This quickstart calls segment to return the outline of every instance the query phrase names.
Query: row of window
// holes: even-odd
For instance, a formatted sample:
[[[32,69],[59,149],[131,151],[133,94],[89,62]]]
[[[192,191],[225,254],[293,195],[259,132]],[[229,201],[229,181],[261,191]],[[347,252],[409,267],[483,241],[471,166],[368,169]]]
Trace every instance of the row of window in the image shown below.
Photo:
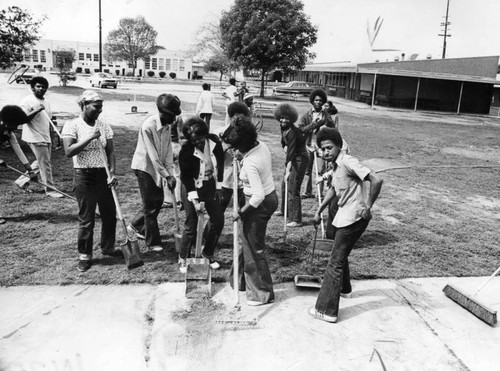
[[[99,56],[98,54],[84,53],[79,53],[79,55],[78,60],[81,61],[93,61],[91,60],[98,62],[99,60]],[[92,58],[93,55],[93,60]]]
[[[29,50],[24,52],[24,60],[27,61],[46,63],[46,52],[45,50],[41,50],[39,51],[35,49],[31,50],[31,54]]]
[[[144,61],[146,70],[152,69],[153,70],[158,70],[163,71],[161,70],[174,71],[185,71],[185,60],[181,59],[175,59],[153,58],[146,58]]]

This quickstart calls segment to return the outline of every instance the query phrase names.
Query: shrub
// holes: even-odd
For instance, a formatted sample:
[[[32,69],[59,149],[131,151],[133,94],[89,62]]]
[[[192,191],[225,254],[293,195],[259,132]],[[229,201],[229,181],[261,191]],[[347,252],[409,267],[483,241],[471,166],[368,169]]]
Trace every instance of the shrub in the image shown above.
[[[155,75],[154,71],[148,71],[147,74],[149,77],[153,77]]]
[[[170,72],[169,75],[172,79],[175,79],[176,77],[176,73],[174,72]]]
[[[163,78],[166,76],[166,72],[165,71],[161,71],[160,73],[159,71],[159,75],[162,79]]]

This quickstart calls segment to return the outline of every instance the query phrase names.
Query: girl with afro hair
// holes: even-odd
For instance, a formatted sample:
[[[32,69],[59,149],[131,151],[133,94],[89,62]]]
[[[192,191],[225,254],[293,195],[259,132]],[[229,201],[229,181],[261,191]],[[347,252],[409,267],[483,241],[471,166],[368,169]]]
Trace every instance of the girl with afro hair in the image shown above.
[[[289,227],[297,227],[302,226],[302,215],[300,191],[301,186],[308,163],[308,154],[306,149],[304,133],[294,125],[298,118],[298,112],[293,106],[287,103],[284,103],[277,106],[274,111],[274,117],[280,123],[281,131],[281,142],[286,154],[285,163],[285,173],[281,188],[282,199],[281,210],[277,215],[284,215],[285,185],[287,181],[288,189],[288,217],[291,221],[286,225]]]

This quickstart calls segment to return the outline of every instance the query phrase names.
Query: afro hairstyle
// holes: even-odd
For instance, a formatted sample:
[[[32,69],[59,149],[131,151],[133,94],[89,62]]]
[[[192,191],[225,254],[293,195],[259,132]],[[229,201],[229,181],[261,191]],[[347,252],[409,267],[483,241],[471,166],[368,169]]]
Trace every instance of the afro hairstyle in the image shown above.
[[[26,114],[22,109],[22,108],[16,105],[6,105],[1,109],[0,114],[0,119],[8,128],[13,129],[17,128],[17,126],[25,123],[29,120]]]
[[[282,103],[275,107],[273,114],[275,118],[275,119],[279,121],[282,117],[285,117],[289,119],[291,123],[293,123],[297,121],[298,117],[298,113],[295,107],[288,103]]]
[[[315,97],[318,96],[322,98],[323,103],[325,103],[327,101],[327,97],[326,92],[322,89],[315,89],[310,93],[309,98],[310,103],[313,104]]]
[[[32,88],[34,88],[37,83],[47,88],[48,90],[49,84],[49,83],[47,79],[45,77],[41,76],[34,76],[30,82],[31,89]]]
[[[227,138],[227,143],[244,153],[250,150],[257,139],[258,134],[256,129],[250,117],[243,116],[239,115],[234,118],[233,125],[233,130],[231,130]]]
[[[248,107],[245,103],[241,102],[234,102],[230,104],[229,104],[227,108],[227,112],[229,117],[231,118],[235,116],[236,114],[240,114],[246,116],[250,116],[250,111]]]
[[[209,133],[208,127],[204,120],[197,116],[190,116],[184,123],[182,128],[182,132],[185,138],[189,140],[191,138],[191,134],[194,134],[198,136],[207,136]]]
[[[318,132],[316,136],[316,143],[320,148],[322,140],[323,141],[328,140],[332,141],[335,145],[340,147],[341,148],[343,144],[343,140],[341,135],[337,129],[329,127],[322,127]]]

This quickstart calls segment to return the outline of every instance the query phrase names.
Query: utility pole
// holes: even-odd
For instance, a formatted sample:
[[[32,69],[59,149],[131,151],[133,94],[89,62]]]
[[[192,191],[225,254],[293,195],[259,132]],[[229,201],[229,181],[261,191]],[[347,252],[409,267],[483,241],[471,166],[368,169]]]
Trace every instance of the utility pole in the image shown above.
[[[102,72],[102,29],[101,8],[101,0],[99,0],[99,72]]]
[[[444,29],[442,34],[438,34],[438,36],[442,36],[443,38],[443,46],[442,59],[445,59],[446,55],[446,41],[447,37],[451,37],[451,36],[448,32],[448,26],[452,23],[448,21],[449,11],[449,4],[450,0],[447,0],[447,6],[446,11],[445,22],[442,22],[441,25]]]

